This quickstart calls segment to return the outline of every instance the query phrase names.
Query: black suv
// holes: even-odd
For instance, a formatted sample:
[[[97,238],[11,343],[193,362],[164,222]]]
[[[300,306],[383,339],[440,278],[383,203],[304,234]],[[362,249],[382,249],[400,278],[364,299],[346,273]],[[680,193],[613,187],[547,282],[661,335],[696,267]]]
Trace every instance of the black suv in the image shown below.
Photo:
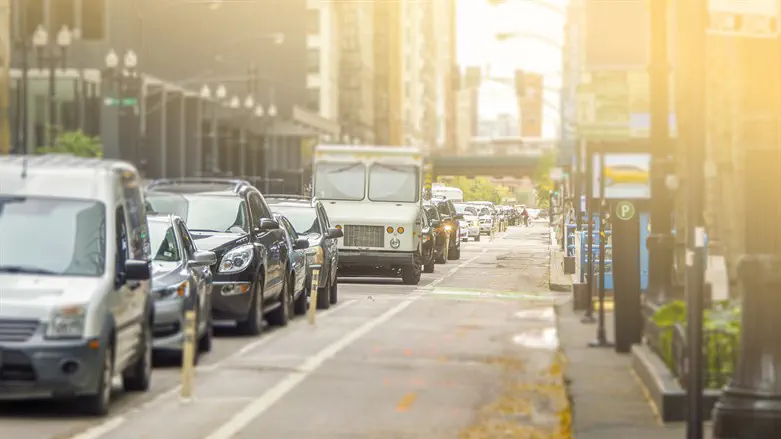
[[[273,212],[282,214],[289,220],[298,235],[309,240],[309,247],[307,251],[307,258],[309,269],[307,285],[311,295],[312,275],[314,270],[319,270],[319,277],[316,281],[318,286],[317,305],[318,309],[326,309],[338,301],[337,267],[338,263],[338,254],[337,239],[343,236],[342,230],[335,228],[331,228],[326,212],[320,201],[299,195],[267,195],[266,199]]]
[[[260,192],[245,180],[194,178],[154,180],[146,188],[147,208],[159,213],[175,214],[184,220],[198,248],[215,252],[218,262],[210,268],[213,274],[212,311],[215,320],[237,320],[239,331],[251,335],[261,334],[264,317],[268,318],[270,324],[285,326],[291,317],[289,307],[283,306],[287,302],[283,296],[293,290],[287,287],[288,248],[285,236],[279,225],[273,218],[270,210]]]
[[[459,219],[463,219],[463,215],[458,213],[452,201],[443,199],[432,199],[431,202],[438,210],[442,223],[450,234],[449,247],[447,258],[449,260],[460,260],[460,250],[461,244]]]

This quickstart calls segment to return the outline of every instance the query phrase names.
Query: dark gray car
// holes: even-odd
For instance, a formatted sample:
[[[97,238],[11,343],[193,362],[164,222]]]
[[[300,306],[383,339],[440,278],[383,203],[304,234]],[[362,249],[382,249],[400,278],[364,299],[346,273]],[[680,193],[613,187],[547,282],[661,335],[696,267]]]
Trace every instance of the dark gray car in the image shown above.
[[[192,308],[196,313],[196,334],[198,342],[196,353],[196,360],[201,352],[211,351],[212,340],[211,296],[213,277],[210,266],[217,263],[215,252],[198,250],[184,223],[179,217],[172,215],[148,215],[147,219],[152,253],[152,289],[154,301],[154,350],[156,354],[170,354],[181,355],[184,337],[185,311]]]

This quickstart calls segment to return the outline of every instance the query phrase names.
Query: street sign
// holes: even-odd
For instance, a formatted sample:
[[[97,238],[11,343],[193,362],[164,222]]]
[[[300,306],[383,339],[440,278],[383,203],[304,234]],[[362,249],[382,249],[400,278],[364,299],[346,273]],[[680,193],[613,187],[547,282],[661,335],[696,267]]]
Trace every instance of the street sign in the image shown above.
[[[754,38],[776,38],[779,34],[779,0],[709,0],[708,4],[709,14],[709,32],[713,34]]]
[[[605,179],[603,195],[605,199],[647,199],[651,198],[650,171],[651,156],[647,153],[610,153],[604,155],[604,171]],[[594,191],[592,195],[595,199],[602,198],[600,191],[600,182],[602,163],[602,154],[593,154],[593,185]]]
[[[115,98],[107,97],[104,101],[106,106],[121,106],[119,107],[138,106],[138,98],[125,98],[119,99]]]
[[[628,201],[619,201],[616,206],[616,215],[618,219],[625,221],[632,219],[635,213],[635,208],[634,204]]]

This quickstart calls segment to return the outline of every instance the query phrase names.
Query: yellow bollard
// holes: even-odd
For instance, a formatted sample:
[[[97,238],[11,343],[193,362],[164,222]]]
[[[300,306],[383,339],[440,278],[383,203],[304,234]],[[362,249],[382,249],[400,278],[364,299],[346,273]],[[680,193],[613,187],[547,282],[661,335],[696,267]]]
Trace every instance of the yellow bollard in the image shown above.
[[[192,392],[194,372],[194,365],[196,333],[196,314],[194,310],[189,310],[185,312],[185,332],[182,355],[181,382],[181,386],[180,397],[182,402],[189,402],[192,398]]]
[[[317,305],[317,300],[319,281],[319,270],[315,269],[312,274],[311,289],[310,300],[308,312],[308,320],[311,325],[315,324],[316,309]]]

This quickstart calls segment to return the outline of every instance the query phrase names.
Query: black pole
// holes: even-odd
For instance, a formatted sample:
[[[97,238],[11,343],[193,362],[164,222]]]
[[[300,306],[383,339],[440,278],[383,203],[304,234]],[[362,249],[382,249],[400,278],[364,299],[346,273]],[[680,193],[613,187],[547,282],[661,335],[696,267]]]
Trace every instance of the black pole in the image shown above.
[[[582,220],[583,214],[581,197],[583,192],[583,185],[584,181],[583,162],[584,158],[582,152],[582,145],[580,141],[575,148],[576,160],[576,169],[573,174],[576,178],[575,182],[574,201],[575,199],[576,226],[575,230],[576,236],[581,233],[582,225]],[[581,283],[585,282],[582,267],[579,274],[579,279]]]
[[[598,318],[597,339],[588,344],[591,347],[613,347],[614,345],[607,340],[605,320],[605,259],[607,234],[606,219],[605,180],[605,154],[600,155],[599,176],[599,210],[598,215],[599,221],[599,265],[598,287],[599,309]]]
[[[19,38],[21,45],[22,66],[20,88],[21,110],[21,127],[18,136],[18,140],[17,153],[23,154],[27,154],[28,134],[28,100],[29,78],[29,43],[30,33],[27,27],[27,6],[20,1],[16,4],[19,8],[20,34]]]
[[[56,92],[56,68],[57,60],[52,51],[47,47],[48,52],[46,55],[49,65],[49,125],[48,129],[49,137],[49,146],[54,146],[55,142],[56,125],[57,119],[56,115],[57,111]]]
[[[687,247],[686,276],[687,318],[688,368],[690,372],[687,388],[687,439],[703,439],[703,395],[705,362],[703,356],[703,325],[705,257],[705,225],[703,213],[704,171],[705,156],[706,110],[706,56],[707,40],[706,33],[708,12],[706,0],[690,0],[691,13],[687,15],[690,32],[687,36],[690,46],[687,65],[691,80],[687,88],[689,92],[686,100],[690,132],[687,136],[687,210],[687,226],[686,235]]]
[[[586,159],[586,192],[585,197],[586,201],[587,219],[586,253],[587,261],[586,268],[587,299],[586,312],[582,322],[585,323],[595,323],[594,313],[593,294],[594,286],[593,243],[594,223],[593,218],[594,214],[593,197],[593,173],[594,155],[587,144],[585,159]]]

